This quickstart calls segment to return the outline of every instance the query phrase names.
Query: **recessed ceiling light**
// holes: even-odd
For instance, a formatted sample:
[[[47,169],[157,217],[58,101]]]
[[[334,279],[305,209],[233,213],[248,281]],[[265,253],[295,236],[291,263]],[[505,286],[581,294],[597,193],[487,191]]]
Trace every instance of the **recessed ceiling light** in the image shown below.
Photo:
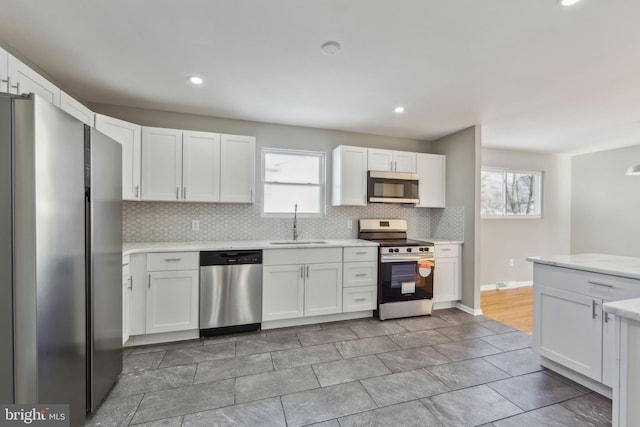
[[[195,76],[191,76],[190,78],[189,76],[189,80],[192,84],[199,85],[203,83],[203,79],[200,77]]]
[[[334,55],[340,51],[341,47],[339,43],[334,41],[330,41],[325,43],[321,46],[321,49],[325,54],[330,55]]]
[[[575,4],[579,2],[581,0],[560,0],[560,4],[563,6],[570,6]]]
[[[397,113],[401,113],[405,112],[405,107],[399,106],[395,108],[394,107],[394,112]]]

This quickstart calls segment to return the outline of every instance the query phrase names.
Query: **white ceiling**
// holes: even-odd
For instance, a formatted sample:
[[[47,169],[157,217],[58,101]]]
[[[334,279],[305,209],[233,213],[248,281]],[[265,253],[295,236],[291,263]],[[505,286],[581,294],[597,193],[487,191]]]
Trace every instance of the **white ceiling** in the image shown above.
[[[559,6],[557,0],[45,0],[0,0],[0,40],[12,50],[48,73],[59,84],[87,102],[112,104],[430,140],[474,124],[481,124],[484,146],[554,152],[579,152],[640,143],[640,0],[587,0],[566,9]],[[340,42],[342,50],[332,57],[321,52],[320,46],[330,39]],[[192,87],[186,77],[196,74],[206,79],[202,87]],[[407,112],[401,115],[392,112],[396,105],[405,105]]]

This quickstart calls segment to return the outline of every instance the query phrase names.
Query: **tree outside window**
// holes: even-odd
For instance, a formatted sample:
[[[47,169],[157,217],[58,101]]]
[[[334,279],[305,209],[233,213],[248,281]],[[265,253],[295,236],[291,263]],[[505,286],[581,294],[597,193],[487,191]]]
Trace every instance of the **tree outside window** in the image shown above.
[[[486,218],[542,218],[542,172],[536,171],[520,171],[486,168],[481,171],[481,217]]]

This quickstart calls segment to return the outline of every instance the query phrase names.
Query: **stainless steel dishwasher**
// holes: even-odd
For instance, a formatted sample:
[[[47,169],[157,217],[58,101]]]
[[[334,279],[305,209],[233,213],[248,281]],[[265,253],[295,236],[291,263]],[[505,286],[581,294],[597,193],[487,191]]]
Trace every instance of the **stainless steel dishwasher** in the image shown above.
[[[262,303],[262,250],[243,250],[241,251],[204,251],[200,253],[200,336],[209,336],[235,332],[252,331],[261,329]]]

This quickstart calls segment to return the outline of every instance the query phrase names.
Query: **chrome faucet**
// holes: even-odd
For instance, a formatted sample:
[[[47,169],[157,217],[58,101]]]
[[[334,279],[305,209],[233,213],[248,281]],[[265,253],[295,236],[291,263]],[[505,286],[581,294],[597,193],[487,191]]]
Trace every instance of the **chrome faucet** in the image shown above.
[[[297,204],[295,204],[294,209],[294,213],[293,226],[292,231],[293,229],[293,241],[297,241],[298,240],[297,221]]]

